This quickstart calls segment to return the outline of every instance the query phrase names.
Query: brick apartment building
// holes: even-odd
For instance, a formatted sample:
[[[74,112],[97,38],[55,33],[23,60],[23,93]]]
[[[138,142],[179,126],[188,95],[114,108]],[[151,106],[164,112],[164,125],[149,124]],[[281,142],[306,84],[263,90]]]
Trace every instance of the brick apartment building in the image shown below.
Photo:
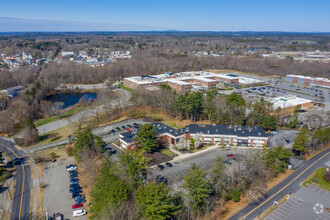
[[[236,126],[230,125],[211,125],[191,124],[181,129],[175,129],[162,123],[156,123],[152,124],[155,128],[157,134],[160,141],[169,143],[173,145],[176,145],[182,137],[185,141],[190,138],[195,138],[199,137],[201,142],[204,144],[210,144],[229,145],[241,147],[261,147],[268,144],[268,138],[264,131],[261,127]],[[137,143],[135,142],[134,137],[136,135],[136,131],[130,131],[120,134],[119,133],[120,147],[127,150],[137,149],[138,147]]]

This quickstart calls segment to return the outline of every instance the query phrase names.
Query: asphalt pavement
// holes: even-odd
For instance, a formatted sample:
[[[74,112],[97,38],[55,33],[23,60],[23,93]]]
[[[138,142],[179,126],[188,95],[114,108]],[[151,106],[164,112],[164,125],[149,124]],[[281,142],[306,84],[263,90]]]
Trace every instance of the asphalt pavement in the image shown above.
[[[6,152],[12,159],[17,168],[17,172],[15,177],[16,181],[16,185],[13,199],[11,216],[10,220],[26,220],[30,219],[30,196],[31,180],[30,176],[31,174],[29,165],[25,159],[22,151],[15,148],[13,143],[0,138],[0,150]]]
[[[330,148],[320,153],[309,160],[304,162],[298,169],[287,178],[267,192],[266,197],[261,199],[257,202],[251,203],[240,211],[231,217],[230,219],[234,220],[241,219],[254,219],[258,217],[261,213],[274,204],[274,201],[278,201],[287,195],[291,193],[296,193],[300,187],[300,183],[304,180],[316,169],[324,166],[330,159]]]

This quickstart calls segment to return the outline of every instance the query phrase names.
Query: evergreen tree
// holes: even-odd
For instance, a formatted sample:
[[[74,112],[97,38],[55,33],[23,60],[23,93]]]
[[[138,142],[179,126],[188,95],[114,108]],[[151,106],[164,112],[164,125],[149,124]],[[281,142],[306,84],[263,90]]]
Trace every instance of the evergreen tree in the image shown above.
[[[184,184],[183,182],[182,186],[185,190],[187,192],[185,196],[187,197],[188,201],[188,206],[190,207],[192,214],[196,214],[200,212],[204,212],[208,204],[208,199],[211,194],[212,190],[211,186],[210,179],[206,178],[206,175],[204,171],[200,168],[193,164],[191,168],[188,172],[187,175],[183,176]]]
[[[309,142],[309,137],[308,130],[304,127],[302,128],[301,128],[297,136],[294,138],[293,149],[301,154],[302,153],[306,152],[307,148],[306,144]]]
[[[138,204],[142,207],[143,216],[149,219],[160,220],[170,219],[176,212],[180,207],[174,204],[174,199],[171,194],[170,188],[162,183],[158,184],[154,182],[152,182],[147,185],[141,185],[138,189],[136,193],[136,200]]]
[[[152,152],[158,147],[158,143],[156,138],[155,127],[150,124],[146,124],[141,127],[141,128],[137,133],[135,138],[134,138],[141,147],[147,152]]]

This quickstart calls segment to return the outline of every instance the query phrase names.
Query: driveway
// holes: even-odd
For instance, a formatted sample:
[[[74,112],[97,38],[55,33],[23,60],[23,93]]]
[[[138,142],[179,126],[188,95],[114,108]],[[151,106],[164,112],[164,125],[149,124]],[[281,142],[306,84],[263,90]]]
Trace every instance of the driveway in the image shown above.
[[[46,184],[43,197],[44,209],[45,214],[47,213],[49,217],[55,213],[62,213],[65,219],[73,219],[73,211],[72,206],[74,202],[69,191],[69,174],[66,170],[66,166],[74,163],[74,159],[71,157],[66,158],[60,159],[53,163],[51,162],[45,164],[45,168],[44,175],[40,181]],[[84,216],[80,217],[75,217],[74,219],[82,220],[83,219],[88,219]]]

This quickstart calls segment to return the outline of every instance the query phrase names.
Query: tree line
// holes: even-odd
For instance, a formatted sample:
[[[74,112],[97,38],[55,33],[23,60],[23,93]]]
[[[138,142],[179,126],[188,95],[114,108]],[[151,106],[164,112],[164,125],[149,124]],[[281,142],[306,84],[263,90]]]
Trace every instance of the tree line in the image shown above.
[[[206,93],[200,92],[193,92],[181,94],[177,93],[173,90],[163,85],[160,90],[151,92],[143,90],[139,91],[135,100],[136,105],[148,105],[155,108],[159,108],[168,114],[168,115],[182,119],[188,119],[192,121],[208,120],[213,123],[222,124],[260,126],[266,129],[276,129],[278,123],[279,115],[272,114],[272,104],[262,98],[254,103],[251,102],[247,103],[241,95],[236,93],[233,93],[229,95],[218,94],[216,90],[207,91]]]

